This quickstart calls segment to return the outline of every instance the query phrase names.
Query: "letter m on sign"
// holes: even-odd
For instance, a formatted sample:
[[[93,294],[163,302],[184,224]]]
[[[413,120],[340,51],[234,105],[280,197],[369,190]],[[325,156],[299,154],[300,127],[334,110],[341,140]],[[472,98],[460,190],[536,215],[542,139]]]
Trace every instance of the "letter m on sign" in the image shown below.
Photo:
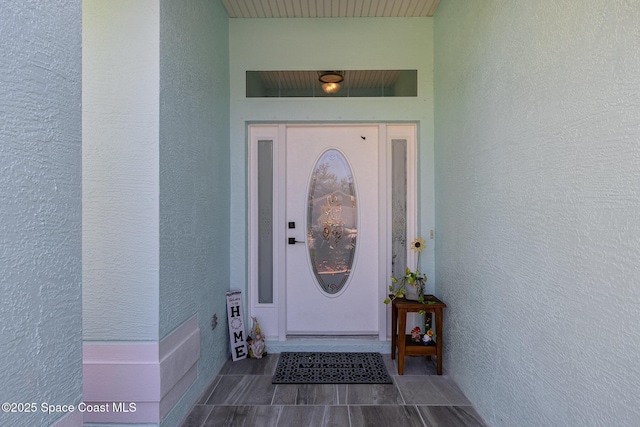
[[[244,338],[244,324],[242,310],[242,302],[241,291],[232,291],[227,293],[227,313],[229,328],[229,334],[231,346],[231,350],[232,358],[234,361],[246,358],[248,353],[247,344]]]

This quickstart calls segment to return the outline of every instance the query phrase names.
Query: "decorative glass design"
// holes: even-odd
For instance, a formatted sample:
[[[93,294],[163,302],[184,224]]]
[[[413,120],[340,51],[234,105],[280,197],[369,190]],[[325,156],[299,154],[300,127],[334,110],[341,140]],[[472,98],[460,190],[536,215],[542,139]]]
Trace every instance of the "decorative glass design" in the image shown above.
[[[316,279],[321,289],[328,294],[335,294],[341,291],[347,282],[352,269],[356,245],[357,229],[357,205],[354,181],[350,166],[342,153],[334,149],[326,150],[316,164],[313,171],[309,190],[307,231],[308,245],[311,262]]]

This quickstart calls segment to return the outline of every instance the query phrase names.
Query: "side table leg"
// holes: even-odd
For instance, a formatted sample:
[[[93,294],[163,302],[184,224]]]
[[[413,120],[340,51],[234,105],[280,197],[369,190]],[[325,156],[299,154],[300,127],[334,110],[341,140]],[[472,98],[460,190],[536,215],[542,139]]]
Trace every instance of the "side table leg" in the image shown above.
[[[428,311],[430,312],[425,313],[425,332],[432,327],[433,324],[432,317],[433,312],[432,311]],[[428,356],[425,356],[427,360],[432,360],[432,356],[430,355],[426,355]]]
[[[442,347],[443,339],[443,313],[441,308],[435,310],[435,318],[437,334],[436,348],[437,354],[437,374],[442,376],[442,367],[443,351]]]
[[[398,334],[397,332],[398,340],[398,371],[399,375],[403,375],[404,369],[404,362],[406,342],[406,325],[407,309],[400,309],[398,315],[399,320],[398,323]]]
[[[395,359],[397,339],[397,307],[392,302],[391,336],[391,360]]]

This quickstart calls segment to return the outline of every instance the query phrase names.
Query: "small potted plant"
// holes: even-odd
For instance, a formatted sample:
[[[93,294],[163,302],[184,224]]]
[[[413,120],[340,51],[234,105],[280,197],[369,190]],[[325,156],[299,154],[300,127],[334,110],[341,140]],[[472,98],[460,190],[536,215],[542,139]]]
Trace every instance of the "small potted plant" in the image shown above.
[[[391,276],[392,285],[389,286],[389,295],[384,301],[385,305],[391,303],[394,299],[404,297],[424,303],[424,290],[427,279],[426,274],[422,273],[418,268],[414,271],[407,267],[403,276],[399,278]],[[414,252],[418,254],[417,265],[419,265],[420,254],[426,245],[423,239],[420,237],[413,240],[410,247]]]

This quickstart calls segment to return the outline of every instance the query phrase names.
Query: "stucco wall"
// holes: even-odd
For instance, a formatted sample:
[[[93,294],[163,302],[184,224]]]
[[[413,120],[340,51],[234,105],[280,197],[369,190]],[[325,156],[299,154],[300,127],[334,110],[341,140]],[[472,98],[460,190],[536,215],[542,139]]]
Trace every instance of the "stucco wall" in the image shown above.
[[[451,374],[485,419],[494,426],[583,425],[640,426],[640,368],[637,362],[640,351],[640,187],[640,4],[636,1],[573,1],[557,2],[449,0],[441,3],[435,16],[436,264],[438,292],[446,303],[445,368]]]
[[[83,213],[83,334],[86,341],[118,340],[125,341],[158,341],[159,213],[159,0],[115,0],[106,2],[99,0],[85,0],[83,4]]]
[[[41,412],[41,403],[76,404],[81,400],[82,387],[81,314],[81,109],[81,1],[56,0],[23,2],[0,1],[0,36],[2,47],[0,58],[0,230],[0,364],[0,402],[31,403],[38,404],[35,413],[0,413],[0,426],[48,426],[62,418],[66,413],[45,414]]]
[[[230,20],[231,120],[231,219],[231,288],[244,290],[247,282],[247,147],[245,131],[248,122],[283,122],[306,121],[329,122],[359,122],[411,121],[418,122],[420,207],[419,227],[425,237],[434,224],[433,189],[433,20],[429,18],[384,18],[328,19],[234,19]],[[391,98],[245,98],[245,72],[261,70],[322,70],[327,69],[418,69],[418,96]],[[433,246],[430,241],[426,251],[422,258],[421,269],[433,278]]]
[[[196,313],[200,326],[201,352],[197,380],[162,424],[169,426],[178,425],[188,410],[212,379],[228,356],[228,331],[226,325],[226,292],[229,288],[229,202],[230,196],[229,173],[229,72],[228,17],[221,3],[202,0],[186,2],[179,0],[162,0],[160,4],[160,297],[159,302],[160,338],[164,337]],[[212,332],[211,319],[215,313],[220,325]]]

